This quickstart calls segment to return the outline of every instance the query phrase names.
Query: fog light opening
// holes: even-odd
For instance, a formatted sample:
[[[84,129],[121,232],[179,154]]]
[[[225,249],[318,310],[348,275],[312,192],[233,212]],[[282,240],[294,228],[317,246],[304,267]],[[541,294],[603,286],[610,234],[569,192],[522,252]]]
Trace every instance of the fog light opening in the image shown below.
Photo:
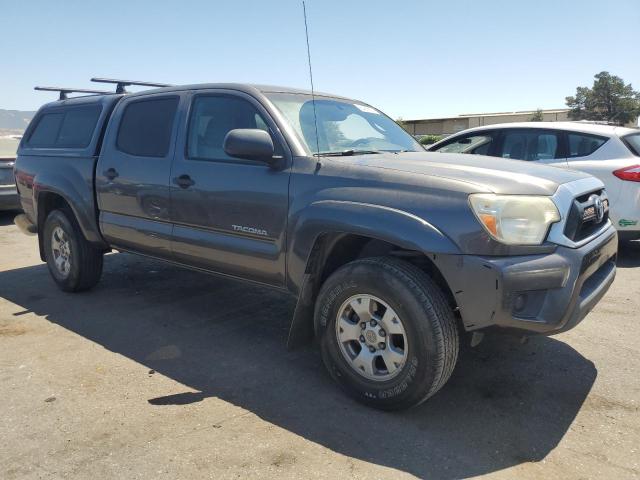
[[[516,296],[513,306],[515,312],[522,312],[524,309],[527,303],[527,294],[525,293],[521,293]]]

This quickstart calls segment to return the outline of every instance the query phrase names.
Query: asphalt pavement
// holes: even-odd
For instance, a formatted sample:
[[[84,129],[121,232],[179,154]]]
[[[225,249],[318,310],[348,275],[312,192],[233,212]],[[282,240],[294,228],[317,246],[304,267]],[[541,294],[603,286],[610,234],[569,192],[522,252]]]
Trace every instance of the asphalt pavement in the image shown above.
[[[122,253],[107,254],[102,281],[93,291],[72,295],[58,291],[38,255],[36,238],[23,236],[12,223],[12,215],[0,213],[0,477],[6,480],[52,478],[182,478],[417,478],[451,479],[485,476],[489,478],[640,478],[640,244],[627,246],[619,254],[617,279],[606,297],[576,329],[554,337],[532,337],[524,344],[512,337],[494,335],[463,355],[449,383],[427,403],[406,412],[386,413],[363,407],[342,394],[325,373],[314,345],[287,352],[285,344],[288,324],[294,305],[291,297],[269,290]]]

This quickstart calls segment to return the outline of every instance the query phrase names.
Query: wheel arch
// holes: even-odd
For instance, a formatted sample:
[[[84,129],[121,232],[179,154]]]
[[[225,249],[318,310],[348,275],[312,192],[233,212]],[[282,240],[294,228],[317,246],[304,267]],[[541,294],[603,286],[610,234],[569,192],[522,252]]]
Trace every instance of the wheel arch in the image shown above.
[[[80,227],[82,233],[87,240],[99,247],[106,248],[106,245],[97,229],[97,225],[93,224],[83,205],[82,200],[74,190],[64,190],[57,188],[48,187],[46,188],[38,188],[34,196],[34,210],[36,213],[36,220],[38,235],[39,251],[41,260],[45,261],[43,240],[44,225],[47,217],[51,211],[58,209],[65,209],[71,212]]]
[[[401,257],[425,270],[441,288],[452,307],[456,308],[455,298],[435,260],[440,253],[453,254],[460,253],[458,247],[439,230],[424,220],[402,211],[372,205],[347,202],[325,202],[330,204],[317,215],[308,215],[294,227],[289,237],[295,239],[291,246],[291,255],[288,263],[290,288],[299,297],[289,331],[288,347],[293,348],[310,341],[317,331],[314,323],[313,309],[320,286],[328,276],[343,265],[360,258],[389,255]],[[349,205],[346,213],[343,207],[345,203]],[[324,229],[313,229],[320,224]],[[300,255],[306,251],[303,261]],[[306,240],[310,245],[303,245]]]

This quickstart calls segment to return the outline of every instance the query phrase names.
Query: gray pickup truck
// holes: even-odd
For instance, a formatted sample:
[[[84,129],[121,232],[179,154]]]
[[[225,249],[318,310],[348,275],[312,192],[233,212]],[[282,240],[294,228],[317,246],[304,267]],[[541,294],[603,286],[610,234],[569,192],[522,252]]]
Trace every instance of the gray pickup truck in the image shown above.
[[[42,106],[27,129],[19,148],[14,175],[25,214],[15,220],[24,231],[38,234],[40,253],[57,285],[66,292],[91,289],[101,277],[104,253],[113,250],[140,254],[199,270],[258,283],[292,293],[297,299],[288,339],[292,347],[316,337],[328,372],[347,392],[368,405],[387,410],[411,407],[427,399],[446,383],[456,364],[461,340],[476,342],[488,328],[552,334],[574,327],[593,308],[614,281],[617,235],[608,218],[608,201],[602,182],[586,174],[507,159],[427,152],[389,117],[365,103],[340,97],[285,88],[234,84],[208,84],[152,89],[132,94],[112,93],[66,98]]]

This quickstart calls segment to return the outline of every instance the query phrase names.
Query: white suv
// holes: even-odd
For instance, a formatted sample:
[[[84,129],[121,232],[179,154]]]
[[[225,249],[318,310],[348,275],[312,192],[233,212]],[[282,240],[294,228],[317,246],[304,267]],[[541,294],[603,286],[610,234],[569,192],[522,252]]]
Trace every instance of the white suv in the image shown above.
[[[631,239],[640,238],[640,130],[586,122],[525,122],[493,125],[469,129],[446,138],[428,147],[429,151],[465,153],[494,156],[529,161],[586,172],[604,181],[611,205],[610,216],[619,233],[621,239]],[[482,159],[478,158],[480,166]]]

